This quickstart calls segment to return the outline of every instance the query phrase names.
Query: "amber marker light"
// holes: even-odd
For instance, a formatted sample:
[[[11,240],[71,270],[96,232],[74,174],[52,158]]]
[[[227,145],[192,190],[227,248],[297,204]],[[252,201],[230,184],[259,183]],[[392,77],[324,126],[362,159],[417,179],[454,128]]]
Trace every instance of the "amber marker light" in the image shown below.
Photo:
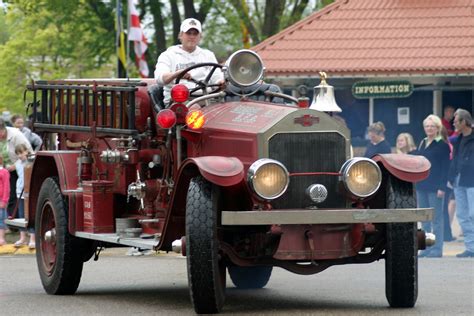
[[[189,97],[189,90],[185,85],[181,84],[176,84],[178,85],[173,86],[170,92],[171,97],[173,101],[181,103],[187,101]]]
[[[168,129],[172,127],[176,124],[177,119],[176,115],[172,110],[168,109],[163,109],[157,114],[156,119],[157,124],[158,124],[161,128]]]
[[[189,112],[186,116],[186,124],[189,128],[194,129],[201,129],[205,122],[205,117],[203,112],[199,110],[194,110]]]

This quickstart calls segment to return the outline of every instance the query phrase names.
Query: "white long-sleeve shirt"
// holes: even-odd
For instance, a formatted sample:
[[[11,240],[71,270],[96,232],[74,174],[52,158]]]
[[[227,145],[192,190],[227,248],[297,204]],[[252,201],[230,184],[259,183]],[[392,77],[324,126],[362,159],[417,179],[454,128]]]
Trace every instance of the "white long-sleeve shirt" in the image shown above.
[[[22,199],[24,199],[24,195],[22,195],[22,192],[24,188],[24,168],[27,162],[26,160],[24,161],[18,159],[15,163],[16,170],[18,177],[16,184],[16,192],[17,198],[20,198],[20,194]]]
[[[212,51],[198,47],[191,53],[183,50],[181,45],[176,45],[170,47],[159,56],[155,69],[154,76],[158,84],[164,86],[164,95],[165,103],[169,101],[170,97],[170,90],[174,83],[174,79],[170,84],[165,85],[163,81],[163,74],[173,72],[184,69],[199,63],[217,63],[217,59]],[[211,67],[201,67],[191,70],[190,72],[191,77],[195,80],[204,80],[211,69]],[[210,81],[211,84],[216,83],[224,78],[221,69],[216,69]],[[194,82],[182,79],[180,83],[185,84],[190,89],[197,87]]]

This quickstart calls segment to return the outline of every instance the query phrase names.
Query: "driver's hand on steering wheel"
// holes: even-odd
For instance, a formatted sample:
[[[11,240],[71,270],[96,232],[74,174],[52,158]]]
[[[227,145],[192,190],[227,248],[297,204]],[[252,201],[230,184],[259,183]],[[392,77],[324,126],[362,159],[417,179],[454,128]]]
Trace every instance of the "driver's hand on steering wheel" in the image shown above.
[[[185,73],[183,77],[182,78],[182,79],[191,80],[192,80],[191,74],[188,72],[186,73]],[[182,70],[178,70],[176,73],[175,78],[176,78],[184,71]]]

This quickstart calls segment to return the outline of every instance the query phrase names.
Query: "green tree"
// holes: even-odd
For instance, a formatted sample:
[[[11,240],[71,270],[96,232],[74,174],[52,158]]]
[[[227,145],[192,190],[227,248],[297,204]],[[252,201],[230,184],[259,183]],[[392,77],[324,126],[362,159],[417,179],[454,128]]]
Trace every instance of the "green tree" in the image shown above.
[[[333,2],[335,0],[261,0],[231,0],[227,1],[221,0],[216,1],[210,0],[172,0],[168,1],[152,0],[140,0],[140,7],[143,17],[146,13],[152,16],[152,27],[155,31],[148,55],[149,68],[153,69],[157,56],[169,46],[178,42],[179,25],[184,18],[193,17],[200,20],[203,24],[203,38],[202,45],[214,51],[219,59],[225,59],[233,50],[243,48],[243,26],[249,33],[252,45],[257,44],[266,38],[293,24],[309,14]]]
[[[115,9],[117,1],[121,1],[124,9],[122,18],[125,22],[127,0],[65,0],[3,0],[7,5],[6,9],[0,12],[0,89],[0,110],[9,110],[13,112],[24,112],[23,94],[26,84],[32,80],[43,79],[115,77],[116,53]],[[147,57],[151,76],[158,55],[171,45],[176,44],[181,20],[193,16],[204,23],[203,41],[202,45],[216,52],[218,59],[224,60],[231,52],[244,46],[242,34],[248,32],[250,40],[248,44],[254,45],[334,0],[232,0],[228,1],[220,0],[138,0],[138,10],[147,35],[153,34],[149,39],[149,47]],[[130,65],[128,70],[131,77],[138,75],[135,67]],[[133,49],[130,49],[130,61],[134,60]]]
[[[253,44],[257,44],[268,37],[273,35],[299,20],[306,15],[310,13],[309,0],[276,0],[254,1],[250,6],[246,0],[230,0],[229,2],[233,7],[241,20],[249,31]]]
[[[250,39],[250,44],[255,45],[285,28],[295,23],[310,14],[335,1],[333,0],[317,0],[313,1],[305,0],[256,0],[252,1],[246,0],[231,0],[227,1],[217,1],[209,14],[205,27],[203,44],[216,52],[221,59],[227,57],[229,52],[244,47],[245,41],[242,35],[244,31],[248,32]]]
[[[334,2],[336,0],[316,0],[314,9],[317,10],[321,9],[326,6]]]
[[[8,27],[6,21],[6,15],[4,11],[0,9],[0,45],[6,44],[4,43],[7,42],[9,38],[9,32]]]
[[[61,1],[57,0],[40,0],[36,1],[19,0],[9,1],[4,20],[8,30],[8,40],[0,44],[0,72],[5,75],[0,76],[0,109],[23,113],[23,101],[22,96],[26,84],[32,80],[41,79],[73,78],[84,77],[113,76],[113,71],[111,59],[115,51],[115,41],[113,23],[114,19],[113,15],[106,19],[94,12],[91,6],[92,1],[80,0]],[[107,20],[112,21],[111,26],[106,24]]]

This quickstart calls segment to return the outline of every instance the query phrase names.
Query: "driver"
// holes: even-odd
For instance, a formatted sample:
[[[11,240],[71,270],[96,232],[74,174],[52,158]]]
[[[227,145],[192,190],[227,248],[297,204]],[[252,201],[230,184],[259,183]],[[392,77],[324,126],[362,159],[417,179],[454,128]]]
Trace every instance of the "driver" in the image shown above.
[[[198,47],[202,33],[201,22],[193,18],[188,18],[183,21],[180,28],[180,32],[178,37],[181,42],[180,45],[171,46],[159,56],[155,69],[154,76],[158,84],[164,87],[164,103],[168,105],[170,97],[170,91],[174,80],[181,74],[182,70],[199,63],[218,63],[214,53],[209,50]],[[187,79],[180,82],[184,84],[190,89],[197,87],[190,79],[199,81],[205,79],[211,67],[199,67],[185,74],[183,79]],[[221,69],[216,69],[209,83],[212,84],[224,84],[224,79]]]

